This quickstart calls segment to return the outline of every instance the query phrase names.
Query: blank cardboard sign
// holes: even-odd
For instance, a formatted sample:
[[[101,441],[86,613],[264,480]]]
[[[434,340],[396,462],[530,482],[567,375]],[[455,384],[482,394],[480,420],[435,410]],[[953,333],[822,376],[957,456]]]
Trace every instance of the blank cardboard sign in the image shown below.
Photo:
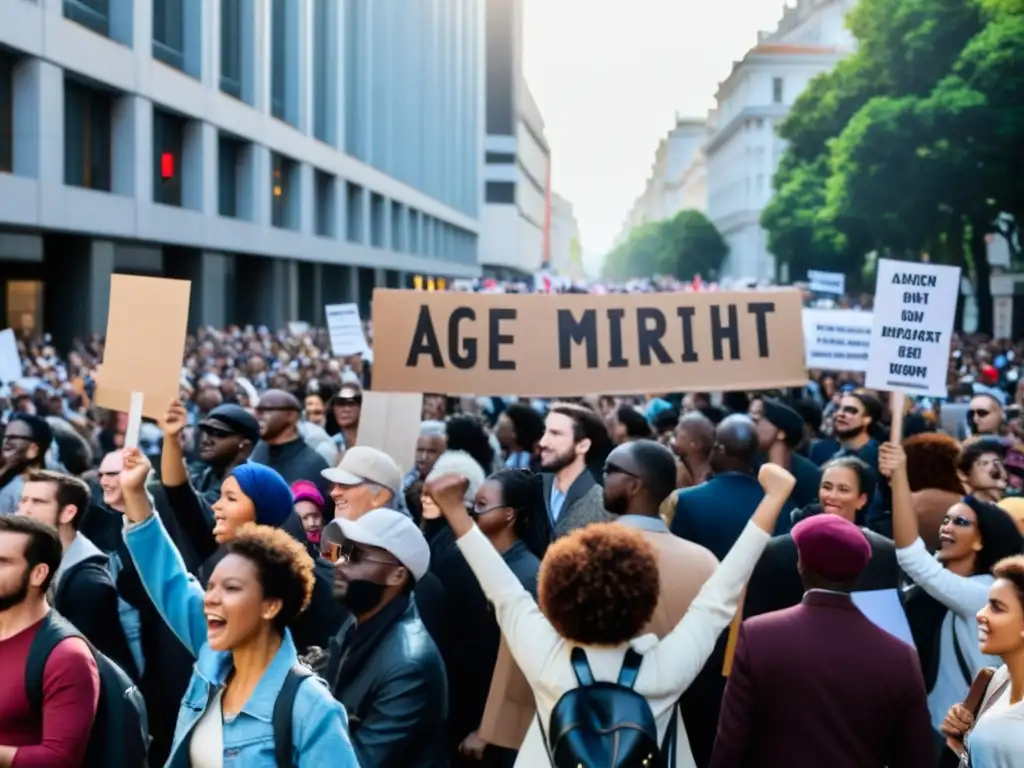
[[[372,447],[382,451],[392,458],[404,474],[413,468],[421,418],[423,401],[423,393],[403,393],[364,391],[357,437],[357,445]]]
[[[163,417],[171,400],[178,397],[182,363],[186,335],[191,283],[183,280],[122,275],[113,275],[111,279],[110,301],[103,363],[97,374],[96,404],[102,407],[123,412],[129,412],[132,392],[144,393],[143,415],[157,420]]]

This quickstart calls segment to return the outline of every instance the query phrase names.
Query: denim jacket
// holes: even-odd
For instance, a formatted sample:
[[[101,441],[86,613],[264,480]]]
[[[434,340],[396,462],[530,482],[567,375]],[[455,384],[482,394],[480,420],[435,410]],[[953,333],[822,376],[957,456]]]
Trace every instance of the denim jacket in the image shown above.
[[[209,705],[214,694],[226,684],[233,663],[231,653],[214,651],[207,645],[207,629],[203,606],[203,589],[188,571],[159,518],[154,515],[144,522],[126,527],[124,538],[145,589],[166,623],[196,658],[193,674],[180,706],[171,751],[165,768],[189,768],[189,736]],[[290,632],[286,629],[280,648],[238,716],[223,725],[224,768],[276,768],[273,729],[274,704],[289,670],[299,660]],[[335,700],[322,680],[316,678],[302,683],[298,689],[293,712],[293,765],[303,768],[330,765],[339,768],[359,768],[348,734],[347,716],[343,706]]]

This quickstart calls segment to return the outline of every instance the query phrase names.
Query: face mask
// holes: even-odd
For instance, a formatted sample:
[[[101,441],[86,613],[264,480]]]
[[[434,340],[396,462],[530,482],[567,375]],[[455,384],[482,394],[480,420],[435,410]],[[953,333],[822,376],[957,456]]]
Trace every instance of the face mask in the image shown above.
[[[370,612],[380,604],[385,587],[381,584],[364,580],[354,580],[349,582],[344,600],[345,604],[354,615],[362,615]]]
[[[316,531],[307,531],[306,534],[307,540],[312,544],[319,546],[321,539],[322,530],[318,530]]]

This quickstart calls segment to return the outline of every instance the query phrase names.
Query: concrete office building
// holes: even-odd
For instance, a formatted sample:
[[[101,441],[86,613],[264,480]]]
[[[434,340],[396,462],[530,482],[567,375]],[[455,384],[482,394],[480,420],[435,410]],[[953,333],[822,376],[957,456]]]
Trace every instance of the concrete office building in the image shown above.
[[[51,330],[61,344],[75,334],[105,329],[111,272],[159,275],[193,280],[191,324],[263,323],[277,329],[292,319],[320,323],[325,302],[357,301],[366,313],[374,286],[410,287],[418,281],[477,276],[483,121],[483,10],[471,0],[408,3],[403,0],[2,0],[0,9],[0,324]]]
[[[522,0],[486,0],[486,57],[486,134],[483,154],[485,189],[480,234],[480,263],[486,275],[502,279],[532,276],[550,256],[550,148],[544,134],[544,120],[522,73]]]

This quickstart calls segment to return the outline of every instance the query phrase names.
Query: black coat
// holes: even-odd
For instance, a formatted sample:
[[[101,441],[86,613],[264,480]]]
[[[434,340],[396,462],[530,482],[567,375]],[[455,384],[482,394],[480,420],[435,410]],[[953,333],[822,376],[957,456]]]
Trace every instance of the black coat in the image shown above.
[[[330,483],[320,473],[329,467],[327,461],[303,440],[299,438],[286,444],[272,446],[263,441],[258,442],[251,454],[250,461],[270,467],[279,473],[290,486],[297,481],[306,480],[315,484],[326,499],[329,495]]]
[[[744,619],[792,607],[801,603],[805,590],[797,568],[798,552],[791,534],[773,537],[766,547],[749,581],[743,603]],[[861,528],[871,547],[872,556],[856,585],[855,591],[866,591],[899,588],[901,573],[896,557],[894,542],[866,528]],[[793,515],[794,523],[808,516],[821,513],[819,505],[814,505]]]

